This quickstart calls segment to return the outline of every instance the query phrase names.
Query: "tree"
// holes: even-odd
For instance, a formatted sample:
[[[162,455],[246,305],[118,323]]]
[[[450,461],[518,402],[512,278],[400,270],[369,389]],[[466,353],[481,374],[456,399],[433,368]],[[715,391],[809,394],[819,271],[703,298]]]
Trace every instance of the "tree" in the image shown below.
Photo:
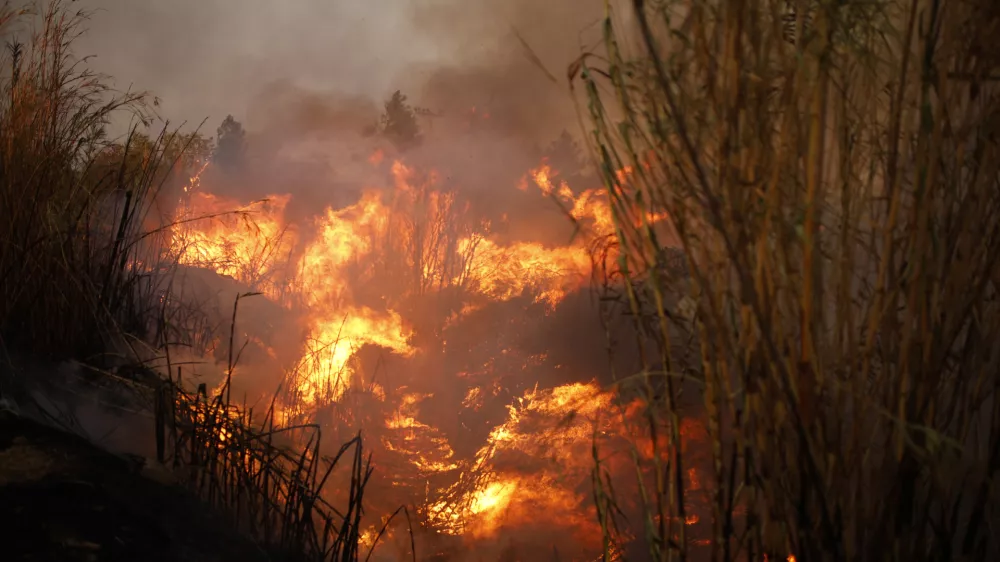
[[[140,131],[135,131],[122,141],[108,144],[95,153],[83,172],[86,178],[95,185],[115,186],[126,178],[130,179],[154,171],[151,184],[159,186],[162,182],[185,183],[213,153],[212,140],[196,132],[188,133],[171,132],[165,130],[155,137]]]
[[[229,114],[217,130],[217,142],[214,154],[213,161],[223,169],[228,172],[236,171],[243,166],[246,146],[244,127]]]
[[[381,133],[400,149],[409,148],[419,143],[421,138],[415,110],[407,102],[407,97],[397,90],[385,104],[385,111],[381,119]]]

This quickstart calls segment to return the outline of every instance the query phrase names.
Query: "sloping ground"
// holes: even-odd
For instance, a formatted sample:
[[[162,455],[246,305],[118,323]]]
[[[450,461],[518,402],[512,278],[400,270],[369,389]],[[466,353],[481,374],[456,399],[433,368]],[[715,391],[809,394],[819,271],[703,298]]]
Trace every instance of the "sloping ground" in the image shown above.
[[[59,431],[0,409],[0,561],[53,561],[76,562],[118,561],[251,562],[268,560],[267,556],[255,546],[235,533],[182,489],[144,477],[139,464],[101,450],[80,437]]]

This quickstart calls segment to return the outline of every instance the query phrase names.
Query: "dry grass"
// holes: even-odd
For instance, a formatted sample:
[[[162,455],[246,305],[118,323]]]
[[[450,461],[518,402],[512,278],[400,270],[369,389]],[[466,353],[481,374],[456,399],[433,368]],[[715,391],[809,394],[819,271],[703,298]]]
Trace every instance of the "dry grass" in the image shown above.
[[[149,97],[142,93],[115,92],[73,55],[71,46],[86,19],[86,13],[73,12],[63,1],[41,3],[37,10],[19,12],[0,7],[0,27],[7,42],[7,56],[0,79],[0,333],[4,347],[19,352],[81,358],[106,351],[122,333],[144,337],[156,319],[162,254],[154,228],[158,219],[157,196],[181,171],[185,150],[195,137],[164,132],[151,140],[134,129],[121,143],[106,139],[106,130],[114,115],[131,115],[138,127],[150,117]]]
[[[627,279],[619,299],[636,319],[645,354],[646,371],[626,381],[645,396],[654,457],[634,460],[649,477],[640,493],[646,521],[633,525],[654,561],[694,557],[684,522],[689,497],[679,430],[681,416],[698,416],[709,430],[712,462],[710,559],[774,560],[794,553],[798,560],[987,560],[1000,556],[995,478],[1000,462],[1000,409],[997,353],[1000,234],[1000,166],[997,76],[1000,53],[992,39],[1000,29],[1000,11],[989,1],[912,0],[787,2],[775,0],[635,1],[628,8],[608,11],[603,56],[586,56],[570,70],[584,91],[594,154],[616,208],[618,242],[627,258],[614,271]],[[625,525],[599,463],[594,483],[609,557],[620,550]],[[670,236],[683,251],[690,279],[681,283],[661,268]],[[697,335],[693,358],[679,356],[677,336],[687,328]],[[649,211],[670,213],[672,232],[663,232],[643,219]],[[668,304],[686,298],[697,307],[686,319]],[[682,409],[682,391],[699,395],[700,406]]]
[[[364,488],[372,471],[370,455],[364,456],[361,435],[343,445],[333,457],[320,456],[320,427],[315,425],[284,428],[275,428],[273,408],[268,411],[262,423],[251,422],[252,411],[225,402],[225,392],[211,399],[203,392],[190,394],[175,383],[165,386],[158,400],[164,415],[173,416],[172,422],[161,424],[160,442],[165,454],[169,443],[170,459],[186,478],[185,484],[211,505],[229,516],[233,524],[266,548],[297,560],[353,560],[359,556],[359,532]],[[339,510],[323,499],[323,491],[331,474],[342,465],[349,462],[350,475],[347,508]],[[306,445],[298,452],[280,446],[281,438],[298,439],[307,434]]]
[[[226,382],[210,398],[204,384],[194,393],[186,392],[182,379],[182,367],[177,367],[177,379],[165,381],[156,392],[155,405],[157,455],[160,462],[170,461],[186,485],[211,505],[229,516],[234,525],[270,551],[292,560],[313,561],[357,560],[362,552],[361,534],[365,488],[372,474],[371,453],[365,455],[360,432],[342,445],[333,457],[320,455],[321,429],[317,423],[278,427],[273,399],[260,421],[255,423],[253,409],[245,404],[234,404],[231,400],[231,378],[240,357],[233,339],[240,300],[256,293],[239,294],[234,304],[229,346],[230,351]],[[385,522],[378,535],[372,540],[367,553],[369,557],[385,529],[399,511]],[[328,501],[332,490],[336,491],[339,509]]]

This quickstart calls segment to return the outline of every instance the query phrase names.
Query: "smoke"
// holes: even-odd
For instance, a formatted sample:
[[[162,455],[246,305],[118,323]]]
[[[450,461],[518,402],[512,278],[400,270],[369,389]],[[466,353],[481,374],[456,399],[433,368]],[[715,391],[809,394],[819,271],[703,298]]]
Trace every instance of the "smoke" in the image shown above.
[[[394,148],[362,134],[378,121],[385,99],[400,89],[412,104],[429,112],[420,119],[426,142],[405,156],[410,166],[441,171],[446,186],[475,193],[479,207],[495,212],[489,218],[498,225],[504,215],[514,218],[512,238],[543,238],[552,243],[564,243],[573,231],[548,202],[521,201],[514,189],[526,170],[537,165],[543,148],[565,130],[577,134],[580,127],[565,72],[569,64],[598,41],[604,5],[600,0],[480,0],[472,3],[459,0],[296,0],[278,3],[265,0],[80,0],[73,4],[94,12],[76,49],[80,55],[94,55],[88,65],[111,76],[117,88],[149,91],[160,99],[159,115],[175,125],[202,126],[202,133],[213,137],[218,124],[230,113],[246,127],[254,155],[252,169],[234,181],[213,180],[213,192],[245,201],[279,193],[291,193],[290,220],[302,223],[330,204],[337,208],[354,202],[363,189],[380,186],[367,159],[376,150],[386,150],[390,159]]]
[[[6,357],[0,368],[0,384],[16,384],[19,391],[13,406],[20,415],[39,423],[52,426],[86,438],[96,445],[114,454],[129,455],[151,459],[156,458],[154,422],[152,413],[143,409],[144,401],[140,392],[127,385],[115,387],[100,384],[101,376],[94,376],[79,363],[73,361],[58,363],[18,356]]]
[[[75,4],[95,12],[77,48],[80,55],[94,55],[91,66],[114,77],[116,87],[151,91],[162,100],[161,113],[164,118],[196,124],[207,118],[212,128],[228,114],[244,119],[251,130],[262,124],[250,115],[254,101],[272,83],[286,83],[298,88],[378,103],[398,88],[410,93],[416,103],[430,108],[492,106],[509,119],[508,126],[520,133],[535,133],[573,125],[575,117],[567,95],[565,67],[598,36],[595,23],[603,11],[599,0],[510,1],[410,0],[295,0],[290,2],[215,0],[81,0]],[[518,35],[530,46],[533,54],[559,83],[554,83],[528,54]]]

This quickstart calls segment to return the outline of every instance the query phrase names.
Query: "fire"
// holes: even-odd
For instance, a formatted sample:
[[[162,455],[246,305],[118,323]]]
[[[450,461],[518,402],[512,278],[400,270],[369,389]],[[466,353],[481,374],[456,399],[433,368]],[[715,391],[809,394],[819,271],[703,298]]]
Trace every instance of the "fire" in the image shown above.
[[[337,316],[319,316],[311,323],[305,357],[298,367],[300,375],[299,386],[304,406],[314,405],[320,400],[337,401],[346,393],[354,381],[355,371],[350,361],[360,347],[371,344],[390,349],[402,355],[410,355],[415,352],[407,343],[408,337],[401,318],[398,314],[391,312],[380,314],[372,310],[348,308],[336,312]]]
[[[600,190],[594,189],[584,191],[579,196],[575,195],[569,184],[560,180],[556,186],[557,173],[547,164],[543,163],[539,168],[533,170],[529,173],[535,184],[544,195],[556,198],[566,206],[569,213],[574,219],[591,222],[591,228],[596,235],[606,235],[614,232],[614,226],[612,214],[609,202]]]
[[[180,205],[172,240],[172,248],[181,264],[212,269],[222,275],[232,277],[276,299],[280,298],[280,259],[294,248],[297,232],[284,225],[283,214],[291,196],[285,195],[274,196],[242,206],[208,193],[194,192]]]
[[[430,434],[428,439],[419,450],[413,451],[410,460],[414,466],[426,473],[448,472],[459,468],[459,464],[454,461],[454,453],[447,441],[439,436],[433,434],[435,429],[415,419],[417,412],[416,407],[420,400],[426,397],[411,393],[403,396],[402,403],[398,410],[386,423],[386,427],[391,430],[400,430],[405,432],[407,441],[413,443],[418,432]],[[385,444],[389,449],[398,450],[391,441],[386,440]]]
[[[371,238],[384,221],[385,209],[378,194],[369,192],[357,204],[339,211],[327,209],[324,217],[318,221],[318,231],[313,241],[304,251],[300,261],[299,276],[295,284],[308,306],[338,306],[351,297],[343,292],[348,288],[344,285],[346,269],[354,261],[371,253]]]
[[[200,166],[198,170],[189,180],[188,184],[183,187],[183,192],[188,193],[198,189],[201,181],[201,177],[207,169],[211,161],[204,161]]]
[[[430,523],[445,533],[481,538],[492,536],[505,526],[556,523],[573,530],[585,541],[597,536],[585,495],[565,487],[561,482],[584,478],[590,468],[587,455],[596,427],[608,428],[608,419],[601,419],[600,413],[611,405],[612,395],[592,382],[569,384],[546,390],[532,389],[508,407],[508,420],[492,430],[486,443],[466,470],[485,472],[487,477],[472,486],[466,486],[460,481],[450,488],[439,491],[440,495],[454,499],[432,502],[427,511]],[[525,472],[504,468],[514,460],[523,458],[537,459]]]
[[[502,509],[510,504],[512,495],[516,488],[516,482],[496,482],[489,485],[486,489],[476,492],[473,496],[470,503],[470,512],[477,515],[479,514],[502,511]]]
[[[537,290],[537,300],[554,305],[561,301],[567,293],[580,287],[586,282],[590,263],[590,256],[584,248],[548,248],[536,243],[520,243],[505,247],[482,237],[462,239],[459,243],[459,252],[475,255],[469,266],[478,291],[497,300],[505,300],[521,294],[530,287]]]
[[[304,406],[315,405],[320,398],[336,401],[350,388],[355,373],[349,361],[360,347],[371,344],[387,348],[403,355],[411,355],[414,351],[408,344],[409,335],[400,315],[391,310],[377,311],[371,308],[353,306],[347,278],[349,267],[372,251],[371,239],[385,223],[386,210],[378,194],[370,191],[355,205],[339,211],[327,209],[324,217],[318,221],[316,237],[303,251],[297,270],[299,274],[293,284],[304,305],[315,311],[309,322],[306,353],[297,370],[300,390]]]
[[[544,162],[540,167],[528,172],[534,183],[543,194],[557,200],[569,216],[580,223],[587,225],[592,236],[599,237],[608,236],[616,232],[615,217],[606,190],[594,189],[586,190],[577,195],[566,182],[558,179],[558,173]],[[661,236],[674,237],[669,225],[669,215],[665,212],[646,208],[632,210],[628,217],[620,216],[618,220],[629,218],[630,227],[637,229],[655,228]],[[633,180],[634,169],[628,166],[615,173],[617,185],[624,185]],[[518,187],[523,191],[528,189],[528,182],[524,178]],[[622,231],[620,235],[628,235],[628,231]]]
[[[378,428],[371,428],[386,451],[404,459],[405,466],[393,469],[391,485],[401,489],[418,482],[424,493],[417,510],[425,527],[442,534],[475,539],[494,537],[507,526],[559,525],[583,544],[599,548],[599,531],[585,484],[590,479],[592,442],[595,436],[622,430],[622,419],[609,415],[616,397],[593,380],[519,392],[480,443],[460,456],[453,435],[426,422],[420,407],[434,395],[363,376],[362,349],[374,347],[415,362],[437,350],[416,340],[419,330],[433,334],[433,322],[412,310],[416,300],[458,292],[463,300],[443,314],[437,327],[450,326],[490,303],[503,303],[528,294],[548,313],[590,281],[592,263],[589,243],[614,231],[613,212],[603,189],[576,192],[546,163],[528,173],[519,188],[527,191],[528,177],[543,195],[558,199],[573,218],[588,225],[588,233],[561,247],[532,242],[509,242],[491,232],[489,223],[469,217],[469,204],[442,186],[438,173],[423,173],[396,160],[387,170],[389,187],[366,189],[354,205],[326,210],[294,229],[285,214],[291,197],[281,194],[245,206],[201,191],[200,173],[185,192],[173,232],[173,248],[183,264],[211,269],[260,291],[299,317],[303,336],[297,359],[287,367],[291,392],[278,407],[290,418],[328,406],[347,403],[354,389],[370,394],[369,410],[385,411]],[[477,413],[500,391],[498,380],[482,380],[459,392],[455,405]],[[369,159],[372,166],[382,164],[386,153],[376,150]],[[375,544],[374,528],[362,535],[362,545]],[[449,344],[442,339],[433,343],[442,350]],[[498,344],[497,358],[509,351]]]

